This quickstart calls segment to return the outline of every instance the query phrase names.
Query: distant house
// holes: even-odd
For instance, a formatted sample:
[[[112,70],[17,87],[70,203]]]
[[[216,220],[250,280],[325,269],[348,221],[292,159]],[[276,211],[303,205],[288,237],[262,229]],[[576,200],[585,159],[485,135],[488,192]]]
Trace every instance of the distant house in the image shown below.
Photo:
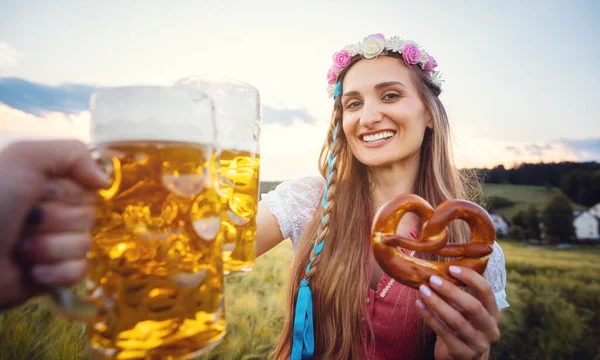
[[[574,219],[573,224],[574,225],[576,238],[580,240],[600,240],[600,218],[596,216],[590,211],[585,211],[580,214]]]
[[[600,218],[600,202],[589,209],[588,212],[598,218]]]
[[[496,232],[501,234],[506,235],[508,234],[509,224],[508,220],[503,217],[503,216],[496,214],[490,214],[490,216],[494,225]]]

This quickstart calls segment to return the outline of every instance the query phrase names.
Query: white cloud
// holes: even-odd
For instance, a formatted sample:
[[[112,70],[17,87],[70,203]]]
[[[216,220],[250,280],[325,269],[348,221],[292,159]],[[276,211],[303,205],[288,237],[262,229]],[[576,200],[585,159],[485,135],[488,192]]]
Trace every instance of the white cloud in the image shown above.
[[[18,64],[18,60],[21,56],[21,52],[11,47],[8,43],[4,42],[0,42],[0,68],[5,68],[16,67]]]
[[[53,112],[46,113],[43,117],[38,117],[12,108],[0,103],[0,148],[14,141],[24,139],[49,139],[72,138],[78,139],[85,142],[89,142],[89,112],[83,111],[74,115],[68,115],[63,113]]]
[[[477,136],[470,130],[459,128],[455,137],[455,150],[457,167],[486,167],[490,168],[501,164],[507,167],[512,167],[520,163],[557,162],[566,161],[600,161],[600,152],[596,151],[598,141],[587,141],[582,144],[582,140],[570,140],[560,139],[536,142],[508,142],[495,139],[485,136]]]
[[[458,150],[456,159],[458,167],[493,167],[501,164],[507,167],[512,167],[520,163],[556,162],[567,161],[577,161],[581,160],[577,154],[568,146],[560,141],[534,143],[509,143],[500,141],[490,138],[473,138],[457,146]],[[533,145],[538,150],[532,150]]]

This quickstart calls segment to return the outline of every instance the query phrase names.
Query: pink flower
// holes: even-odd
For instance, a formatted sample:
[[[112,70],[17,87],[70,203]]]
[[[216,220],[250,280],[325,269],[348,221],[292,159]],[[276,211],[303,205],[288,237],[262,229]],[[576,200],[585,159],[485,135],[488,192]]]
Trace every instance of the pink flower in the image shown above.
[[[351,56],[348,50],[342,50],[335,53],[334,54],[332,58],[333,60],[334,66],[341,70],[342,69],[346,67],[350,62],[352,57]]]
[[[382,40],[385,40],[385,38],[383,34],[379,33],[375,34],[371,34],[364,38],[363,41],[365,41],[370,38],[373,37],[378,38]]]
[[[332,85],[336,82],[339,71],[338,68],[337,70],[334,64],[328,71],[327,74],[328,85]]]
[[[406,45],[405,46],[402,52],[402,56],[405,63],[410,67],[410,66],[418,63],[421,57],[421,53],[420,51],[415,44],[410,43]]]
[[[427,62],[424,67],[424,70],[429,71],[433,71],[438,65],[436,61],[433,56],[429,55],[428,61]]]

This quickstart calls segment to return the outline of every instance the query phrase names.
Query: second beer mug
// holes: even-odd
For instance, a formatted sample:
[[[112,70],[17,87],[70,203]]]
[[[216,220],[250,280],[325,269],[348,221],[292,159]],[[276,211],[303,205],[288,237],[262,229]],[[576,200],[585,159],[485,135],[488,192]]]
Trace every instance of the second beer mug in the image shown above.
[[[187,91],[160,87],[131,87],[107,90],[94,95],[91,106],[93,146],[107,172],[112,175],[112,188],[101,191],[89,255],[89,271],[87,283],[88,307],[91,313],[85,315],[91,347],[102,357],[122,359],[163,358],[187,358],[207,351],[223,340],[226,328],[223,294],[223,278],[220,221],[222,209],[214,165],[215,139],[213,106],[208,97],[192,99]],[[62,288],[54,292],[62,296],[55,299],[63,309],[80,316],[85,303]],[[68,309],[74,300],[76,309]]]
[[[188,90],[192,93],[196,91],[208,94],[215,103],[216,125],[220,150],[219,165],[221,198],[224,205],[221,224],[224,238],[223,250],[225,275],[243,274],[253,270],[256,256],[255,246],[256,224],[256,215],[259,193],[259,180],[260,158],[259,142],[261,126],[261,108],[259,94],[256,88],[242,81],[197,76],[184,78],[175,82],[174,87]]]

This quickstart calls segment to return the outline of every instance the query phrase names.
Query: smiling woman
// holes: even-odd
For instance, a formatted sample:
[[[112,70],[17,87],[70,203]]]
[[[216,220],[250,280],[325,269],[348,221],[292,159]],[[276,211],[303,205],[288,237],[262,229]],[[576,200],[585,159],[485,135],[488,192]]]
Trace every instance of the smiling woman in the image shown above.
[[[374,34],[335,53],[327,76],[330,94],[334,99],[332,118],[321,154],[321,177],[307,177],[282,183],[277,189],[263,196],[257,217],[257,253],[262,254],[286,238],[291,238],[295,253],[284,330],[274,354],[275,359],[325,358],[330,359],[419,359],[433,357],[437,359],[471,359],[487,356],[491,344],[499,338],[498,322],[500,309],[506,307],[504,258],[501,248],[495,243],[485,273],[481,275],[467,268],[453,267],[452,275],[472,289],[468,291],[434,275],[417,291],[396,282],[384,273],[372,256],[369,236],[374,214],[384,203],[401,194],[417,194],[435,207],[449,199],[475,200],[480,191],[479,184],[455,168],[451,149],[449,121],[440,99],[441,83],[435,59],[416,43],[396,37],[386,38],[380,34]],[[397,229],[398,235],[418,239],[422,226],[417,216],[403,216]],[[449,225],[449,243],[464,243],[469,241],[469,230],[463,222]],[[417,252],[416,257],[443,262],[450,259]]]
[[[420,98],[419,93],[411,78],[411,70],[396,58],[386,56],[367,61],[358,62],[347,71],[343,86],[348,91],[343,93],[341,100],[343,112],[342,118],[343,130],[352,154],[362,163],[370,167],[371,171],[382,166],[404,166],[407,158],[418,166],[418,158],[410,155],[418,155],[425,133],[425,128],[431,129],[433,125],[432,119]]]

